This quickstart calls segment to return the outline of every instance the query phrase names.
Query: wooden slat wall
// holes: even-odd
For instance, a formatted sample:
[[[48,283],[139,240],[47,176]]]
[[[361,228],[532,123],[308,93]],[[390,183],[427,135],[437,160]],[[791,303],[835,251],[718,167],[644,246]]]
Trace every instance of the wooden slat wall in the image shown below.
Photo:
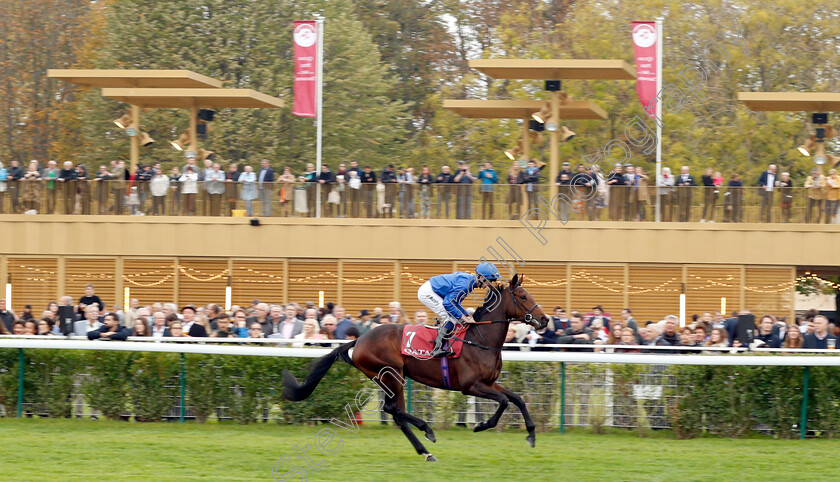
[[[569,308],[585,314],[591,312],[594,306],[601,305],[605,311],[614,316],[618,316],[623,308],[624,300],[624,266],[572,265],[572,297]]]
[[[757,318],[765,314],[771,314],[777,317],[789,316],[793,310],[794,298],[792,284],[795,280],[795,274],[791,268],[776,268],[746,267],[745,291],[746,305]]]
[[[138,299],[141,305],[148,305],[156,302],[165,303],[176,301],[175,291],[174,259],[158,258],[159,259],[140,258],[138,259],[123,259],[123,286],[130,289],[130,297]],[[123,298],[123,293],[117,293],[114,300],[102,300],[108,303],[116,301],[122,306]]]
[[[705,312],[712,312],[721,310],[721,298],[726,297],[726,311],[730,312],[741,308],[740,293],[742,280],[740,266],[720,267],[704,267],[688,266],[686,273],[686,311],[687,323],[691,322],[693,314],[701,315]]]
[[[371,311],[374,304],[385,305],[389,302],[394,300],[394,262],[356,262],[344,261],[342,265],[342,304],[348,314],[357,317],[360,310],[365,309]]]
[[[452,263],[432,262],[400,262],[400,288],[399,301],[408,314],[411,319],[415,311],[419,309],[427,309],[419,301],[417,295],[417,291],[421,284],[429,280],[433,276],[451,272],[453,268]],[[387,302],[380,306],[387,312]],[[434,314],[429,313],[430,320],[434,318]]]
[[[629,282],[628,293],[629,307],[632,311],[635,319],[640,323],[648,321],[658,322],[670,313],[679,316],[679,298],[682,280],[682,267],[641,266],[630,266],[629,268]],[[614,317],[620,313],[614,312]]]
[[[33,314],[37,319],[51,301],[58,301],[57,290],[57,277],[58,263],[56,258],[8,258],[8,272],[11,277],[13,290],[12,307],[15,312],[20,314],[26,304],[31,305]]]
[[[567,309],[568,301],[566,296],[567,292],[566,264],[544,264],[528,263],[524,266],[516,266],[517,273],[524,275],[524,282],[523,286],[541,306],[546,315],[553,316],[554,306],[561,306]],[[503,275],[507,272],[502,270]]]
[[[303,304],[308,301],[314,302],[317,307],[319,299],[319,291],[324,291],[324,303],[337,301],[338,288],[337,284],[338,272],[338,262],[334,260],[303,260],[295,259],[289,260],[288,277],[288,289],[289,301]]]
[[[225,289],[228,279],[228,259],[181,259],[179,261],[178,278],[178,295],[181,306],[188,304],[199,306],[214,303],[224,305]]]
[[[74,303],[78,303],[79,299],[84,296],[85,286],[90,283],[94,286],[96,295],[105,303],[109,305],[117,302],[115,271],[116,267],[116,260],[108,258],[65,258],[65,293],[73,298]]]
[[[283,272],[286,261],[264,261],[242,260],[237,259],[233,261],[232,286],[232,305],[249,306],[254,299],[258,299],[263,302],[281,304],[289,301],[283,299]],[[217,303],[222,306],[224,302],[224,293]]]

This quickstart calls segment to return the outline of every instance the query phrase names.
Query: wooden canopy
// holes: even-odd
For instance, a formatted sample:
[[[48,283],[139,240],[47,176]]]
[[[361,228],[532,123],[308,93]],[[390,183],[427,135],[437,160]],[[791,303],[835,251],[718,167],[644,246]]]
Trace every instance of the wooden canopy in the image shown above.
[[[153,87],[160,88],[221,88],[223,82],[188,70],[151,70],[129,69],[49,69],[47,73],[48,77],[62,80],[85,87],[104,88]]]
[[[453,111],[464,117],[473,118],[526,118],[539,111],[549,101],[533,100],[444,100],[443,107]],[[570,100],[560,105],[559,110],[560,119],[594,119],[603,120],[607,118],[607,114],[604,110],[588,101],[578,101]]]
[[[193,107],[204,108],[282,108],[284,104],[283,100],[249,89],[226,89],[204,88],[189,89],[185,88],[171,88],[167,89],[155,88],[102,88],[102,96],[144,108],[189,108]]]
[[[525,79],[548,80],[577,79],[591,79],[602,80],[606,79],[619,80],[635,80],[636,76],[633,68],[623,60],[593,59],[474,59],[469,61],[469,66],[493,78],[504,79]]]
[[[818,112],[840,112],[840,93],[787,92],[738,92],[738,100],[742,102],[750,109],[754,111],[795,111]]]

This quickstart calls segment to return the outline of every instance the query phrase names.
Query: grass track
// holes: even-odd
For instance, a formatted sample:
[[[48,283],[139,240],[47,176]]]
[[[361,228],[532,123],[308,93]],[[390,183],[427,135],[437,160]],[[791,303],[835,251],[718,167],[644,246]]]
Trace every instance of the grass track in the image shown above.
[[[308,470],[309,480],[421,480],[426,482],[446,479],[483,480],[645,480],[678,481],[731,479],[736,473],[739,480],[836,480],[836,464],[826,463],[840,448],[840,440],[775,440],[770,438],[673,440],[668,433],[654,432],[646,439],[630,433],[599,435],[584,432],[566,433],[538,433],[536,449],[528,447],[524,431],[473,433],[465,428],[437,431],[438,443],[425,445],[441,462],[425,463],[397,428],[365,425],[355,434],[332,425],[344,443],[337,454],[325,458],[314,447],[316,433],[326,426],[296,427],[261,424],[251,425],[154,423],[150,424],[86,420],[0,419],[0,438],[3,454],[0,458],[1,480],[224,480],[272,480],[272,465],[284,455],[294,455],[294,447],[312,446],[308,452],[314,463],[325,462],[321,470]],[[287,461],[277,473],[283,475],[291,466],[303,464]],[[287,480],[302,480],[299,475],[292,474]]]

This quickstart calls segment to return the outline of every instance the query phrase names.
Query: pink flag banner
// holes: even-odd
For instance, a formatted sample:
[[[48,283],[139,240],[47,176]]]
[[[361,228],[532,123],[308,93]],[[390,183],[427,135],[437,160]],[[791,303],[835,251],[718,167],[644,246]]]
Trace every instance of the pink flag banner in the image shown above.
[[[656,60],[657,56],[657,36],[656,25],[654,21],[633,21],[632,38],[634,43],[637,84],[636,88],[639,99],[649,116],[655,117],[656,111],[656,104],[654,100],[657,95],[657,76],[658,76]]]
[[[294,102],[292,114],[303,117],[316,117],[316,102],[318,79],[317,55],[318,49],[317,41],[318,37],[316,21],[295,21],[293,34],[294,46]]]

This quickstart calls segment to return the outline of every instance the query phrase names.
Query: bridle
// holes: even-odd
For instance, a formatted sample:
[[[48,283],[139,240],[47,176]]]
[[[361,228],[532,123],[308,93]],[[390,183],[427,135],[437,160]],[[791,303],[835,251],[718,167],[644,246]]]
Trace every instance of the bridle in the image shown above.
[[[523,304],[518,301],[515,294],[515,290],[508,283],[503,289],[507,289],[510,294],[517,311],[525,311],[525,315],[521,317],[513,317],[500,320],[475,321],[470,324],[485,324],[518,322],[522,322],[533,325],[535,319],[532,314],[533,311],[541,305],[535,302],[529,309],[525,310]],[[522,287],[521,286],[517,286],[516,290]]]

